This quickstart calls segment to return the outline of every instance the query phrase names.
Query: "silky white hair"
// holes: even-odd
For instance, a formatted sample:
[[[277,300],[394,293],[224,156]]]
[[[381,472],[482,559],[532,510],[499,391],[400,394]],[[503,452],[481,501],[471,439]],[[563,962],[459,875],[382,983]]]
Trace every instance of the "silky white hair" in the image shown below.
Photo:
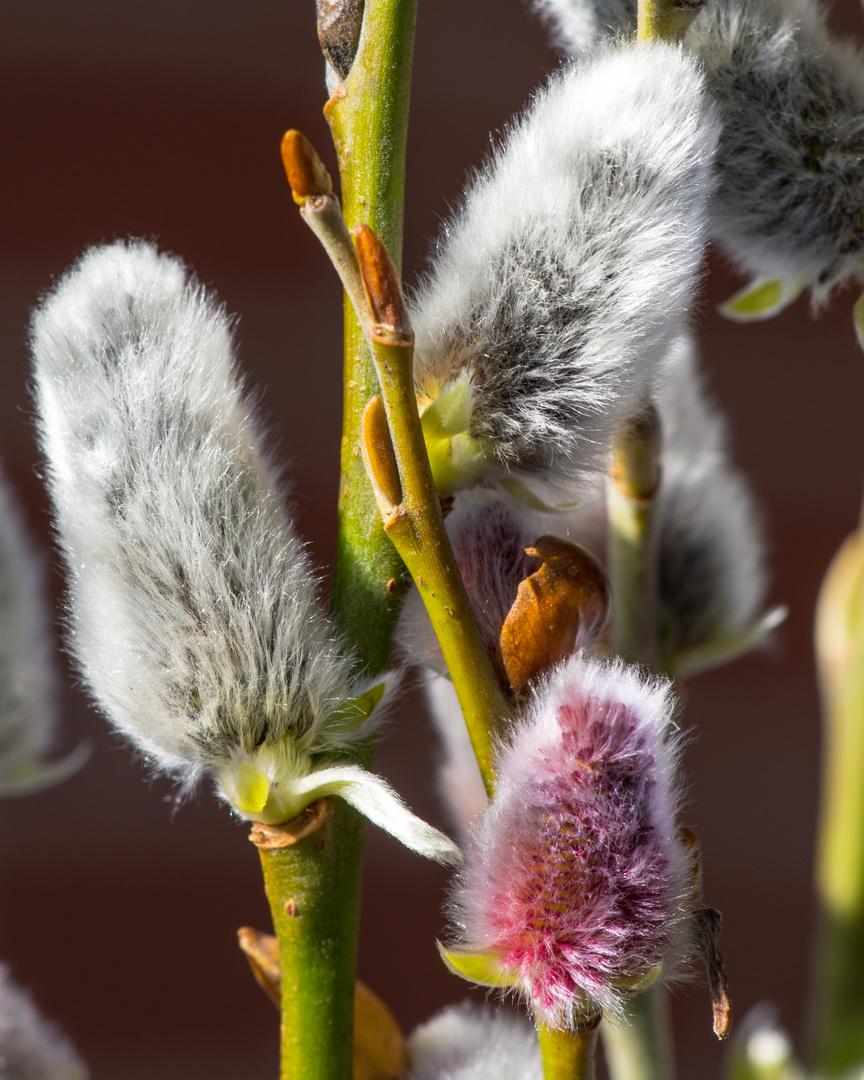
[[[666,352],[690,313],[701,260],[707,199],[714,185],[711,163],[719,128],[698,64],[676,47],[637,48],[618,44],[554,76],[466,192],[461,212],[445,226],[430,271],[412,299],[412,319],[416,333],[416,378],[423,393],[432,398],[466,372],[475,394],[469,432],[507,469],[572,485],[592,469],[604,468],[613,426],[637,410],[658,376]]]
[[[89,1071],[66,1038],[54,1026],[41,1015],[31,999],[12,979],[7,967],[0,964],[0,1076],[5,1080],[87,1080]]]
[[[405,1080],[542,1080],[543,1070],[534,1026],[526,1018],[465,1004],[448,1007],[414,1031],[407,1042],[411,1065]]]
[[[288,518],[276,474],[261,446],[261,432],[236,373],[228,317],[176,260],[139,241],[92,249],[66,274],[33,317],[32,336],[40,427],[60,538],[70,577],[72,646],[89,685],[113,723],[162,768],[186,776],[227,759],[236,748],[247,750],[288,735],[315,750],[327,716],[350,695],[348,666],[320,604],[309,559]]]

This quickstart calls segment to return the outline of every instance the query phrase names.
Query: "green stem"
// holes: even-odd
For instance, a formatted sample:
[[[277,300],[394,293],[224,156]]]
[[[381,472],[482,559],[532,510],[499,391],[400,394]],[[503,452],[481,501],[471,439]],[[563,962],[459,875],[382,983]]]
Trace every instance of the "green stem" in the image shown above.
[[[511,711],[487,651],[482,643],[445,527],[429,463],[416,402],[413,375],[413,346],[409,343],[388,343],[372,338],[372,345],[381,383],[386,416],[397,468],[401,499],[397,506],[379,487],[379,505],[386,519],[385,529],[413,577],[430,618],[462,708],[466,724],[485,785],[490,798],[494,790],[493,748],[495,731]],[[382,476],[386,486],[394,489],[394,484]]]
[[[818,603],[816,640],[825,718],[821,813],[817,846],[816,879],[819,917],[811,1039],[814,1072],[830,1080],[864,1064],[864,842],[864,528],[846,541],[829,569]]]
[[[355,249],[341,209],[337,200],[329,195],[307,199],[300,212],[304,220],[319,240],[330,258],[342,282],[345,293],[345,304],[356,310],[363,310],[366,302]]]
[[[659,484],[660,427],[656,410],[650,406],[617,434],[614,447],[614,464],[607,491],[609,526],[609,562],[612,599],[612,651],[630,663],[639,663],[657,671],[660,662],[655,497]],[[611,1080],[670,1080],[675,1075],[667,992],[659,983],[631,999],[627,1022],[601,1025]]]
[[[596,1050],[599,1016],[593,1022],[574,1032],[553,1030],[545,1026],[538,1027],[538,1038],[543,1065],[544,1080],[594,1080],[595,1074]]]
[[[262,852],[262,864],[282,961],[282,1080],[350,1080],[352,1069],[352,1032],[364,830],[360,816],[339,799],[318,835],[285,850]],[[398,260],[401,255],[406,137],[416,0],[366,0],[360,43],[348,78],[326,109],[338,155],[345,217],[349,224],[362,220],[372,222]],[[332,597],[332,616],[363,668],[372,676],[387,668],[401,596],[407,581],[400,558],[385,535],[361,459],[358,438],[363,407],[378,388],[375,373],[351,303],[344,302],[344,403],[338,533]],[[296,914],[287,914],[289,901]]]
[[[286,847],[259,847],[266,889],[281,953],[281,1080],[350,1080],[352,1073],[352,1043],[359,907],[345,900],[359,894],[362,868],[363,830],[360,817],[345,802],[322,800],[288,825],[264,830],[271,835],[287,832],[303,818],[323,806],[330,809],[319,828]]]
[[[656,670],[659,663],[659,644],[657,632],[657,587],[654,530],[654,510],[653,501],[631,498],[612,482],[609,486],[607,501],[610,536],[609,568],[612,585],[612,608],[614,652],[628,662],[644,664]]]
[[[601,1027],[605,1054],[610,1075],[615,1080],[670,1080],[675,1073],[668,998],[668,994],[662,986],[654,986],[632,999],[628,1006],[627,1022],[613,1023],[603,1020]]]
[[[413,337],[404,307],[398,273],[384,245],[366,222],[355,228],[356,250],[335,201],[327,195],[307,199],[301,212],[328,252],[357,313],[364,323],[383,397],[373,396],[363,414],[362,446],[385,529],[412,576],[427,609],[460,702],[483,780],[490,797],[494,789],[493,746],[495,730],[510,710],[494,668],[480,638],[443,521],[416,400],[413,370]]]
[[[659,664],[658,587],[654,497],[659,485],[659,422],[655,410],[647,409],[644,414],[617,433],[614,446],[614,464],[607,492],[609,527],[609,564],[612,589],[613,651],[627,661],[646,665],[656,670]]]
[[[358,51],[342,93],[338,90],[325,109],[339,160],[343,214],[349,227],[366,221],[384,241],[398,267],[401,261],[407,127],[416,0],[367,0]],[[332,598],[333,615],[371,674],[386,668],[401,600],[407,581],[401,560],[385,534],[362,461],[358,443],[362,413],[369,399],[379,391],[369,349],[352,304],[346,299],[344,310],[345,379],[338,536]]]

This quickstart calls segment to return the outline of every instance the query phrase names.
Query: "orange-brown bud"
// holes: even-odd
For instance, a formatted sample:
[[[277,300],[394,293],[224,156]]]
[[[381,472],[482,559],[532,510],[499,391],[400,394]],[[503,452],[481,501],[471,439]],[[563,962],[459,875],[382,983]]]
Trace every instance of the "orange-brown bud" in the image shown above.
[[[364,288],[374,324],[382,328],[393,339],[393,343],[408,344],[413,343],[413,335],[405,306],[398,274],[388,250],[368,224],[359,224],[352,230]]]
[[[294,201],[301,206],[310,198],[318,196],[333,197],[332,180],[326,168],[309,141],[301,132],[293,129],[284,134],[281,144],[281,155],[287,178],[292,190]]]
[[[281,966],[278,939],[274,936],[260,932],[250,927],[241,927],[237,933],[239,946],[246,956],[253,974],[257,982],[277,1008],[281,1008]]]
[[[382,999],[363,983],[358,980],[355,985],[354,1012],[354,1029],[355,1033],[352,1080],[393,1080],[404,1075],[409,1063],[403,1034],[394,1016]]]
[[[361,432],[361,443],[365,465],[371,479],[391,506],[399,506],[402,501],[402,490],[398,467],[383,401],[377,394],[369,401],[362,415]]]
[[[352,1075],[354,1080],[392,1080],[403,1075],[408,1065],[408,1060],[404,1037],[397,1021],[383,1000],[359,980],[355,983],[354,1006],[354,1022],[355,1036]],[[260,932],[250,927],[242,927],[238,932],[238,943],[246,956],[256,980],[277,1008],[281,1007],[281,966],[279,944],[275,936]]]

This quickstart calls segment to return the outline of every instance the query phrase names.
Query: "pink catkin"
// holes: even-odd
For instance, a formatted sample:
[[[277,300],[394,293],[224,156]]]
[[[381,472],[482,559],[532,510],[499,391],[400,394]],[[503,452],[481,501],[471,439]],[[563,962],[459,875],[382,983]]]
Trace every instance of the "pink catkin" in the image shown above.
[[[594,1005],[619,1016],[627,989],[662,964],[670,975],[679,964],[685,935],[688,861],[676,827],[677,798],[674,783],[677,750],[671,722],[673,703],[669,683],[649,680],[620,662],[602,663],[575,656],[560,666],[539,690],[529,715],[500,756],[497,795],[469,847],[453,907],[464,934],[460,949],[492,953],[530,999],[540,1019],[557,1027],[570,1025]]]

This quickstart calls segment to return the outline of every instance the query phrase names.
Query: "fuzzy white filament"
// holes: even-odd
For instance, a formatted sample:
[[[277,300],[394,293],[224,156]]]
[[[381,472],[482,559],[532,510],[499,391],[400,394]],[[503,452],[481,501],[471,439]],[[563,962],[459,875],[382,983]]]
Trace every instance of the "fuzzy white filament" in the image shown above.
[[[453,845],[438,833],[439,850],[430,850],[429,828],[412,817],[385,783],[339,757],[368,736],[363,721],[381,697],[352,682],[349,662],[318,600],[315,573],[288,516],[274,469],[262,449],[260,431],[237,375],[228,318],[178,261],[142,243],[119,243],[91,251],[65,276],[34,317],[32,335],[41,430],[61,540],[70,575],[73,646],[93,693],[114,724],[163,769],[192,781],[202,769],[213,774],[234,808],[252,819],[285,821],[322,793],[315,778],[326,774],[326,789],[370,810],[372,818],[404,839],[414,820],[420,828],[413,847],[437,857],[454,857]],[[389,825],[381,801],[393,811]]]
[[[712,158],[719,128],[697,63],[677,48],[664,46],[648,49],[616,44],[554,77],[466,192],[461,213],[445,227],[430,274],[414,298],[412,316],[416,334],[416,371],[420,388],[430,399],[467,374],[473,394],[470,434],[504,469],[571,485],[592,468],[603,466],[612,428],[619,419],[636,411],[660,370],[665,353],[688,317],[701,259],[707,199],[713,187]]]
[[[5,966],[0,966],[0,1075],[6,1080],[87,1080],[89,1071],[64,1036],[41,1015],[28,995],[15,984]]]

